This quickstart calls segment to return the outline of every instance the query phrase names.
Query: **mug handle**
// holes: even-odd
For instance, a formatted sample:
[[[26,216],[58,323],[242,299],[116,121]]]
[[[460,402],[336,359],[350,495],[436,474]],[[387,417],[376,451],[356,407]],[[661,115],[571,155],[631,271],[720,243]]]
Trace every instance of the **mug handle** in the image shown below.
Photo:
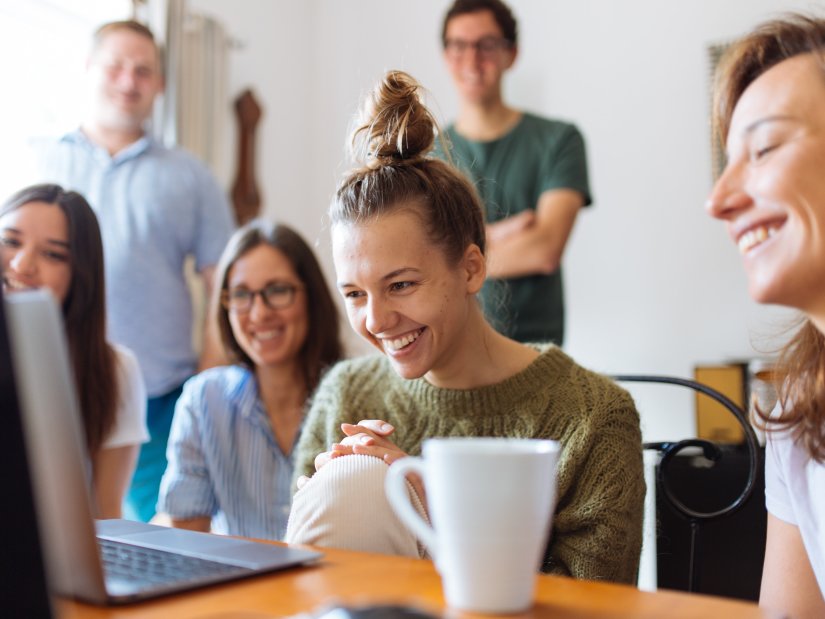
[[[435,557],[437,550],[436,536],[433,528],[429,526],[412,506],[405,477],[407,473],[414,472],[424,477],[424,463],[421,458],[409,456],[398,460],[389,467],[385,482],[385,491],[389,502],[399,518],[427,547],[431,555]]]

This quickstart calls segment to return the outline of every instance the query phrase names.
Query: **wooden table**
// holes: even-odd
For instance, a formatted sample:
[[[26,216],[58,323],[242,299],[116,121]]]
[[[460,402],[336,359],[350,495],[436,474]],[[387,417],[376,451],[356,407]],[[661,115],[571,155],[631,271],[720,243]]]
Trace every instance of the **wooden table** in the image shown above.
[[[360,604],[403,603],[437,614],[443,613],[445,606],[439,577],[430,561],[323,548],[325,557],[317,564],[121,607],[102,608],[60,599],[57,604],[61,619],[268,619],[309,612],[330,604]],[[771,617],[751,603],[707,596],[668,591],[647,593],[628,586],[583,581],[551,576],[538,576],[535,605],[529,612],[511,617],[563,619],[605,618],[640,619],[713,618],[736,619]],[[485,617],[450,611],[449,617]]]

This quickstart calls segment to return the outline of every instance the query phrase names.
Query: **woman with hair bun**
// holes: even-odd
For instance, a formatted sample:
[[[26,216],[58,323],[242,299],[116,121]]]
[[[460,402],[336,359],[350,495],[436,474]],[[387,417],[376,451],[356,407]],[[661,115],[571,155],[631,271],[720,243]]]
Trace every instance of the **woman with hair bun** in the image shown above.
[[[766,451],[766,504],[768,512],[767,542],[759,604],[792,617],[825,617],[825,393],[825,145],[825,19],[792,14],[760,26],[731,48],[719,68],[713,117],[719,139],[726,143],[728,163],[707,201],[709,214],[726,222],[730,234],[742,255],[752,297],[759,302],[795,307],[803,313],[801,327],[786,346],[778,364],[779,405],[776,412],[758,411],[768,436]]]
[[[383,354],[338,363],[320,384],[297,448],[296,474],[300,476],[287,531],[287,541],[417,556],[425,553],[396,518],[384,497],[382,484],[388,466],[408,454],[419,454],[422,441],[428,437],[467,436],[546,438],[558,440],[563,445],[558,468],[558,504],[542,570],[591,579],[635,582],[640,549],[644,488],[639,420],[631,397],[607,378],[583,369],[553,344],[524,345],[499,334],[486,321],[476,297],[486,277],[485,230],[481,203],[471,183],[451,165],[430,156],[437,127],[428,109],[422,104],[419,85],[405,72],[392,71],[380,82],[365,105],[365,114],[352,140],[364,164],[343,179],[329,213],[337,281],[352,328]]]

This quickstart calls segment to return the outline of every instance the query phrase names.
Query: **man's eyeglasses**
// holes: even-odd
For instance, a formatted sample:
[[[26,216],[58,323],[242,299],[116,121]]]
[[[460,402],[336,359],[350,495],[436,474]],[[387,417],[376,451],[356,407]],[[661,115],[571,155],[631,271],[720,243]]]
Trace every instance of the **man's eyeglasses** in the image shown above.
[[[510,41],[504,38],[491,36],[486,36],[474,42],[460,39],[445,39],[444,44],[445,54],[452,58],[457,58],[462,56],[467,53],[470,49],[475,49],[480,56],[487,59],[494,57],[501,50],[509,49],[513,46]]]
[[[299,287],[288,283],[273,282],[258,290],[251,290],[244,288],[237,288],[222,292],[222,305],[228,310],[238,313],[245,313],[251,310],[256,296],[260,295],[265,305],[271,309],[283,309],[292,305],[295,299],[295,295]]]

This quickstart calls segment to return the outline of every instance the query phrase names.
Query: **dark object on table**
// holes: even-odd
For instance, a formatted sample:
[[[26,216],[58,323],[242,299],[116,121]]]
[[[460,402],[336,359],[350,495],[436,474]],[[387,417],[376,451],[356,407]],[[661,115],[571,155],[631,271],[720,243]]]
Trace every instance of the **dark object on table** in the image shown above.
[[[312,615],[317,619],[433,619],[437,616],[413,607],[396,605],[369,605],[357,607],[337,606],[328,608]]]

